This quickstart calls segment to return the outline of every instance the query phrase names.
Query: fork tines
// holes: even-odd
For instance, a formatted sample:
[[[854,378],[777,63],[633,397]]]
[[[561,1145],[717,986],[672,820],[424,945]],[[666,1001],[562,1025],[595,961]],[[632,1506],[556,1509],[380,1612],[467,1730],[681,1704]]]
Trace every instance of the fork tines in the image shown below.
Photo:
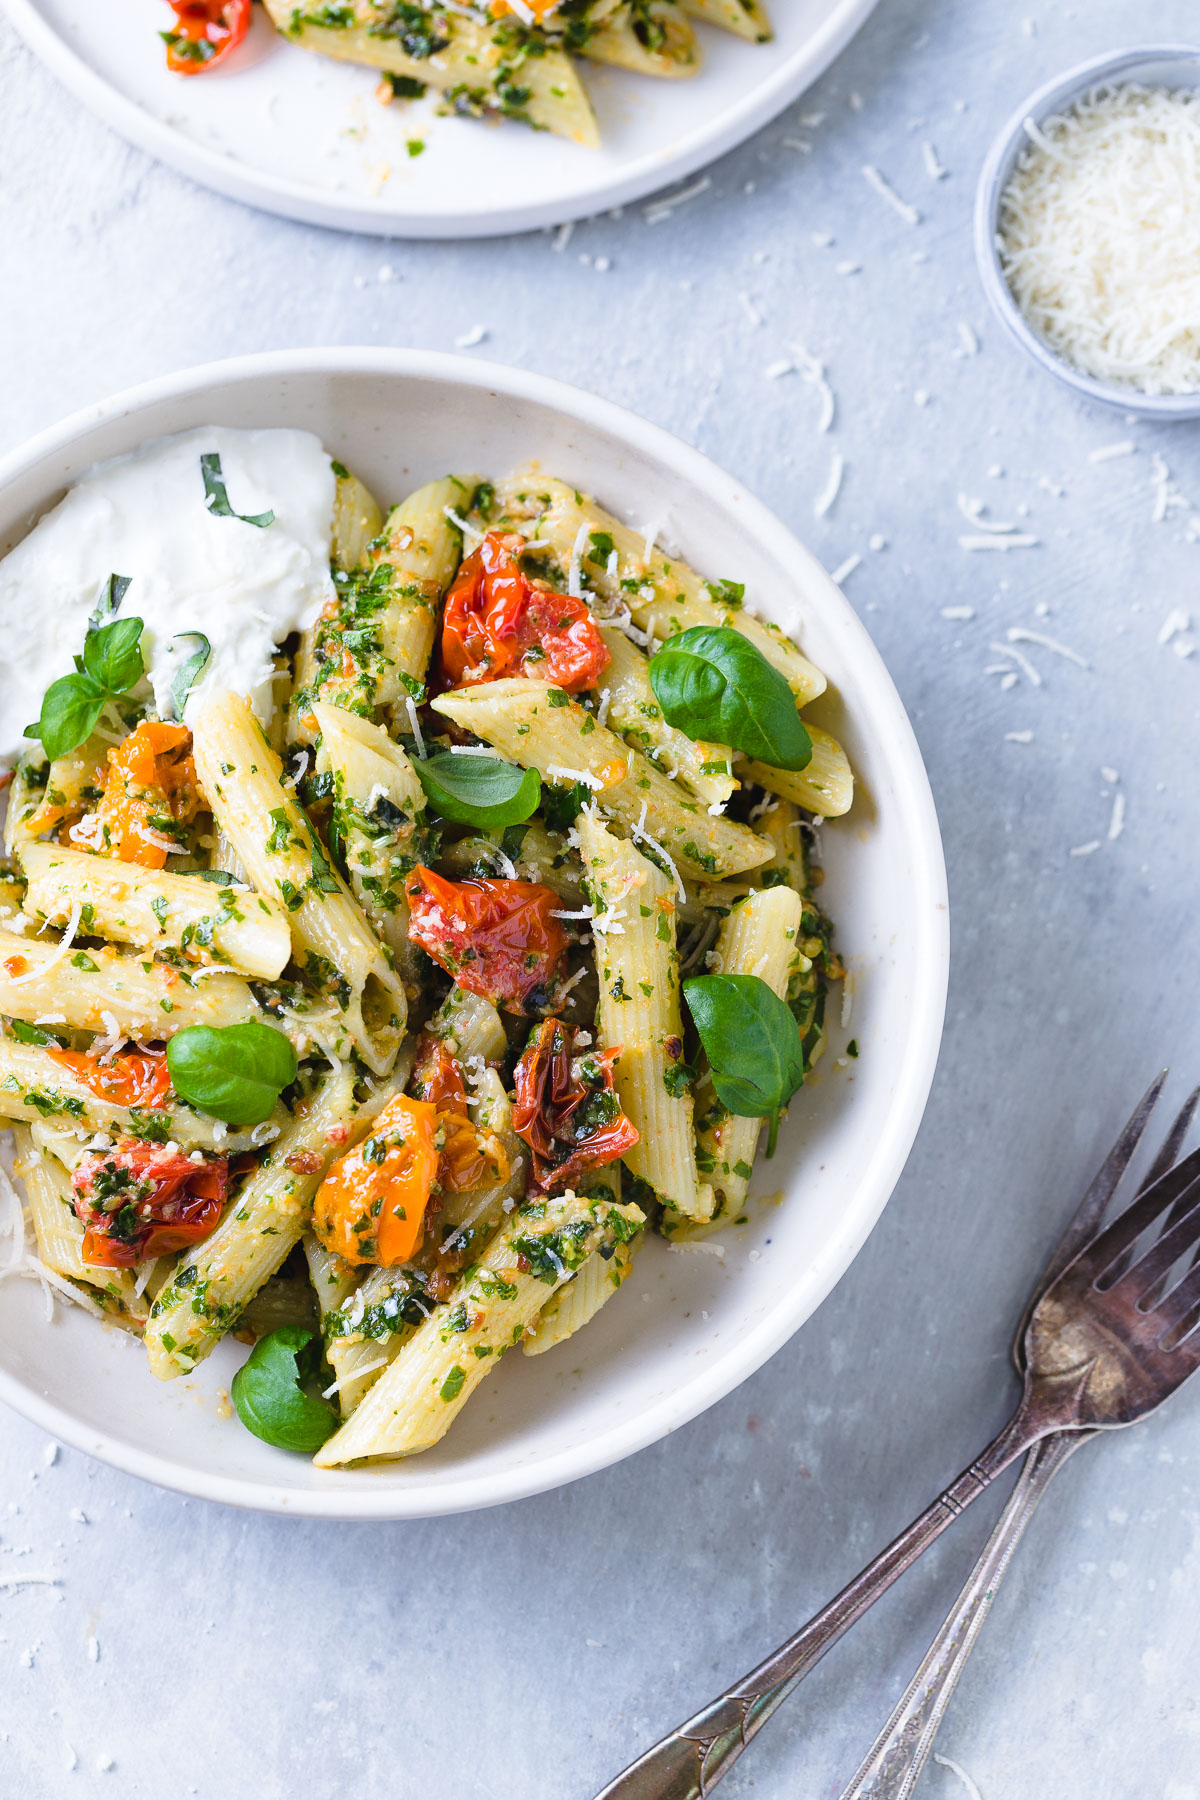
[[[1123,1289],[1123,1297],[1143,1313],[1153,1313],[1167,1332],[1174,1333],[1200,1305],[1200,1267],[1192,1269],[1165,1294],[1162,1287],[1171,1270],[1200,1243],[1200,1152],[1196,1150],[1146,1188],[1132,1204],[1080,1254],[1075,1268],[1101,1292]],[[1143,1237],[1156,1225],[1160,1228],[1153,1242],[1130,1261],[1129,1254]],[[1188,1330],[1200,1320],[1190,1320]]]

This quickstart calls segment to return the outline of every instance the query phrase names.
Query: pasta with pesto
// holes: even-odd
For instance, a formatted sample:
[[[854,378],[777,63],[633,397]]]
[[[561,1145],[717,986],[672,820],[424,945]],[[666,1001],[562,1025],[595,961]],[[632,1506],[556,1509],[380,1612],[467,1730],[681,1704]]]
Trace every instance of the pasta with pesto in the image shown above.
[[[275,591],[279,617],[257,622],[234,597],[180,648],[155,615],[155,569],[133,581],[111,572],[125,553],[96,533],[94,584],[70,597],[82,641],[77,667],[27,696],[36,734],[15,759],[0,872],[0,1123],[12,1129],[31,1233],[21,1270],[140,1341],[154,1378],[189,1377],[226,1338],[254,1345],[232,1384],[237,1416],[265,1442],[337,1469],[414,1455],[436,1444],[511,1348],[548,1355],[618,1298],[644,1238],[698,1238],[744,1218],[764,1119],[772,1126],[822,1051],[827,986],[842,973],[816,893],[815,827],[853,804],[853,776],[844,750],[806,715],[825,679],[796,644],[752,614],[736,582],[704,578],[576,488],[539,472],[431,479],[388,508],[315,442],[287,446],[306,505],[292,512],[269,433],[222,432],[137,453],[180,472],[171,530],[198,560],[238,550],[237,593]],[[739,1097],[737,1030],[716,1033],[702,991],[729,1007],[749,998],[782,1037],[790,1082],[756,1109]],[[764,21],[755,0],[699,0],[678,10],[754,36]],[[632,31],[640,9],[614,5],[593,49]],[[684,653],[710,659],[698,688],[671,672]],[[31,534],[67,530],[71,496]]]

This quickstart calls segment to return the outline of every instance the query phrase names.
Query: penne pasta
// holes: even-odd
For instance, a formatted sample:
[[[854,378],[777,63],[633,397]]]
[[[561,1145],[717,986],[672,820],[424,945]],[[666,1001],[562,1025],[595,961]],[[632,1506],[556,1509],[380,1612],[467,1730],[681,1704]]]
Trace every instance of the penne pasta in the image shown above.
[[[327,776],[332,784],[333,823],[330,841],[338,841],[353,892],[370,924],[392,954],[411,1001],[419,996],[420,967],[408,935],[409,910],[404,892],[404,877],[426,855],[425,794],[408,757],[380,726],[336,706],[316,701],[311,708],[319,733],[315,754],[317,776]]]
[[[98,1094],[68,1065],[56,1059],[51,1048],[0,1037],[0,1118],[29,1122],[46,1121],[85,1137],[96,1133],[137,1138],[154,1143],[174,1142],[185,1150],[205,1149],[231,1153],[257,1148],[271,1122],[247,1130],[230,1127],[181,1103],[145,1109],[120,1105]]]
[[[352,1073],[345,1068],[332,1072],[300,1106],[267,1148],[262,1163],[246,1177],[216,1228],[206,1240],[182,1256],[170,1280],[154,1300],[145,1338],[152,1373],[164,1380],[189,1372],[236,1322],[245,1305],[299,1243],[309,1223],[313,1197],[334,1157],[365,1134],[392,1089],[382,1089],[367,1102],[356,1103]]]
[[[621,1287],[632,1269],[635,1251],[642,1241],[640,1234],[636,1239],[615,1243],[607,1256],[601,1251],[591,1254],[574,1278],[558,1288],[522,1341],[523,1355],[534,1356],[545,1353],[583,1328]],[[589,1198],[597,1199],[603,1194],[616,1202],[621,1198],[620,1163],[606,1167],[588,1189]]]
[[[812,742],[812,757],[805,769],[795,772],[778,769],[747,759],[737,763],[737,773],[742,780],[759,785],[822,818],[843,816],[851,808],[854,791],[854,778],[844,751],[834,738],[805,720]]]
[[[362,63],[439,90],[454,111],[478,117],[509,117],[593,148],[599,141],[591,106],[570,58],[539,33],[528,31],[511,18],[477,21],[455,6],[405,6],[402,18],[383,0],[352,0],[338,7],[296,5],[294,0],[263,0],[267,11],[280,32],[299,44],[339,60]]]
[[[78,906],[84,933],[158,952],[179,950],[188,963],[226,965],[246,975],[269,981],[280,977],[292,953],[287,911],[277,898],[204,878],[200,873],[172,873],[45,843],[30,843],[19,854],[27,882],[23,911],[36,924],[64,927]]]
[[[423,695],[426,673],[434,642],[441,598],[457,567],[461,548],[460,509],[470,508],[474,479],[449,477],[424,486],[391,511],[359,574],[342,585],[337,599],[302,639],[291,706],[291,734],[298,743],[310,743],[319,729],[311,707],[318,700],[373,720],[394,715],[402,732],[411,732],[407,705]]]
[[[136,1335],[141,1333],[148,1317],[149,1303],[139,1291],[134,1272],[89,1264],[83,1260],[84,1226],[76,1215],[68,1171],[54,1155],[41,1125],[14,1124],[15,1169],[25,1186],[40,1259],[46,1267],[66,1279],[93,1289],[111,1319]]]
[[[727,625],[742,633],[786,677],[801,709],[826,689],[825,678],[776,625],[760,620],[743,607],[741,587],[728,581],[706,582],[683,561],[655,546],[653,529],[635,530],[570,486],[532,468],[519,471],[497,489],[497,502],[527,524],[530,547],[544,546],[565,578],[575,564],[591,595],[599,597],[618,616],[627,611],[635,627],[653,639],[664,639],[693,626]]]
[[[717,939],[714,969],[724,973],[753,975],[764,981],[780,999],[787,998],[790,982],[802,959],[799,942],[803,909],[799,895],[788,886],[776,886],[749,896],[735,907],[723,923]],[[747,1194],[763,1119],[732,1115],[712,1093],[698,1123],[697,1163],[702,1174],[711,1180],[717,1203],[714,1224],[727,1223],[741,1214]]]
[[[640,74],[669,79],[697,75],[702,61],[700,46],[688,19],[675,9],[674,0],[627,0],[590,33],[579,47],[580,54],[598,62],[610,64]]]
[[[784,675],[801,709],[825,681],[787,636],[745,613],[737,583],[709,581],[570,487],[532,468],[500,484],[453,477],[426,483],[389,512],[309,435],[229,432],[180,466],[179,533],[170,571],[156,570],[160,485],[146,483],[147,578],[204,562],[204,511],[242,523],[212,529],[245,560],[247,616],[225,637],[224,599],[172,648],[157,614],[134,650],[121,577],[103,582],[75,673],[40,703],[53,762],[35,747],[14,772],[0,873],[0,1122],[12,1122],[38,1250],[15,1248],[16,1268],[142,1336],[156,1379],[189,1374],[227,1333],[262,1346],[231,1398],[245,1426],[279,1449],[315,1448],[322,1469],[411,1455],[437,1444],[486,1373],[518,1342],[534,1357],[573,1337],[628,1279],[642,1226],[685,1240],[741,1218],[762,1121],[731,1116],[715,1096],[739,1075],[730,1029],[705,1030],[714,1066],[697,1077],[685,1057],[684,975],[723,968],[764,980],[795,1018],[763,1016],[792,1079],[821,1053],[827,984],[842,974],[809,860],[816,822],[850,806],[854,780],[841,746],[815,726],[810,767],[792,776],[668,724],[650,676],[658,640],[688,625],[722,626],[726,634],[671,718],[733,735],[789,736],[790,696],[726,635],[740,632]],[[444,71],[468,42],[489,54],[451,101],[470,110],[501,98],[501,44],[547,72],[585,47],[652,74],[694,56],[693,14],[747,35],[766,24],[759,0],[573,0],[533,27],[464,3],[406,7],[402,45],[390,0],[287,10],[288,30],[389,67],[394,54]],[[320,1331],[328,1406],[297,1406],[287,1359]],[[120,689],[79,744],[100,695],[75,679],[96,665]],[[143,566],[96,518],[103,567]],[[766,1076],[750,1104],[770,1105]],[[145,458],[178,456],[172,439]]]
[[[697,1221],[711,1217],[714,1201],[712,1189],[700,1182],[695,1149],[692,1097],[684,1055],[675,918],[676,901],[670,881],[633,845],[619,840],[590,812],[581,814],[577,826],[589,886],[598,917],[594,922],[600,990],[597,1032],[602,1048],[619,1050],[615,1080],[623,1111],[637,1128],[641,1140],[623,1156],[629,1171],[650,1184],[665,1208]]]
[[[773,35],[770,20],[762,0],[678,0],[684,12],[705,22],[726,30],[749,41],[760,43],[769,41]]]
[[[431,1447],[442,1438],[476,1387],[533,1323],[553,1290],[579,1268],[591,1252],[634,1236],[644,1223],[644,1214],[634,1205],[618,1205],[568,1193],[558,1198],[525,1205],[516,1210],[453,1298],[420,1326],[344,1425],[329,1439],[314,1459],[318,1467],[330,1468],[361,1460],[407,1456]]]
[[[335,462],[334,469],[336,484],[331,536],[331,559],[335,568],[347,574],[357,569],[364,563],[371,544],[380,534],[383,524],[383,515],[376,501],[364,484],[354,475]]]
[[[744,872],[768,859],[769,851],[749,828],[710,814],[701,804],[691,800],[642,755],[596,722],[595,716],[562,691],[523,679],[506,679],[443,695],[432,702],[434,710],[503,751],[506,756],[562,784],[581,781],[604,811],[639,833],[685,875],[716,877]]]
[[[107,944],[75,949],[62,958],[59,945],[30,935],[21,936],[0,927],[0,1015],[34,1024],[40,1022],[102,1034],[116,1030],[128,1038],[162,1040],[192,1025],[223,1026],[262,1016],[248,983],[236,973],[218,972],[205,976],[120,952]]]
[[[403,1037],[407,1008],[403,985],[344,882],[332,866],[295,797],[283,787],[281,763],[260,732],[247,704],[231,695],[208,706],[196,722],[192,744],[197,772],[220,829],[227,835],[258,889],[278,894],[287,906],[296,958],[318,986],[336,1001],[339,1016],[333,1021],[335,1040],[353,1047],[376,1075],[390,1070]]]
[[[628,742],[633,744],[672,779],[678,776],[705,806],[724,804],[738,785],[733,776],[733,754],[728,746],[693,740],[666,723],[651,686],[648,659],[619,628],[601,626],[600,633],[612,661],[602,677],[601,705],[608,697],[608,724]]]

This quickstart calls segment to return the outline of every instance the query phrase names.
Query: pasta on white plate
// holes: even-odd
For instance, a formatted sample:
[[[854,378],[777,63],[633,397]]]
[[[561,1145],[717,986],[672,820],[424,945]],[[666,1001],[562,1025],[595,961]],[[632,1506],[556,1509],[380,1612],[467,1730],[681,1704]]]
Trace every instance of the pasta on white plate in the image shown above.
[[[0,605],[34,603],[42,576],[74,549],[78,573],[59,624],[76,651],[0,673],[6,708],[35,722],[12,770],[0,891],[0,1122],[13,1130],[28,1237],[8,1267],[142,1340],[153,1377],[187,1377],[227,1335],[254,1347],[232,1381],[237,1417],[264,1442],[333,1470],[413,1455],[436,1444],[509,1349],[548,1355],[618,1298],[646,1231],[685,1241],[741,1221],[764,1124],[772,1154],[779,1120],[822,1052],[826,985],[843,974],[816,893],[814,824],[850,808],[854,781],[845,753],[804,711],[825,680],[794,643],[753,616],[736,581],[703,579],[574,488],[539,473],[435,479],[385,510],[314,438],[226,431],[144,446],[118,544],[78,539],[79,504],[69,494],[0,568]],[[236,659],[224,637],[164,631],[176,554],[191,540],[236,593],[276,585],[245,693],[229,682]],[[755,27],[756,5],[696,3],[689,12]],[[124,475],[114,463],[84,478],[93,500]],[[237,600],[210,608],[212,629],[238,629]],[[140,540],[134,579],[106,566]],[[290,465],[306,498],[297,511],[279,471]]]
[[[377,97],[385,106],[420,98],[432,89],[443,111],[463,117],[514,120],[592,149],[601,142],[596,121],[575,57],[662,79],[687,78],[701,71],[702,53],[694,18],[752,43],[768,42],[773,32],[762,0],[429,0],[428,5],[401,0],[264,0],[266,15],[282,37],[310,51],[379,71]],[[192,77],[234,57],[250,23],[250,0],[238,0],[220,26],[190,16],[187,7],[177,6],[176,29],[165,33],[167,66],[173,73]]]

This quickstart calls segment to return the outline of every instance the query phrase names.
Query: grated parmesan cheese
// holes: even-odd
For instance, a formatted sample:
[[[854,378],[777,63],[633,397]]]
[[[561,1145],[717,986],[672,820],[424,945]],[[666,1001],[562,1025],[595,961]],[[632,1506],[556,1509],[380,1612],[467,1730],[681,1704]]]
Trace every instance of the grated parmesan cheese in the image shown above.
[[[1000,201],[998,247],[1003,272],[1021,312],[1050,348],[1084,374],[1108,383],[1151,394],[1200,392],[1200,92],[1128,84],[1094,89],[1065,113],[1025,127],[1032,145],[1024,151]]]

